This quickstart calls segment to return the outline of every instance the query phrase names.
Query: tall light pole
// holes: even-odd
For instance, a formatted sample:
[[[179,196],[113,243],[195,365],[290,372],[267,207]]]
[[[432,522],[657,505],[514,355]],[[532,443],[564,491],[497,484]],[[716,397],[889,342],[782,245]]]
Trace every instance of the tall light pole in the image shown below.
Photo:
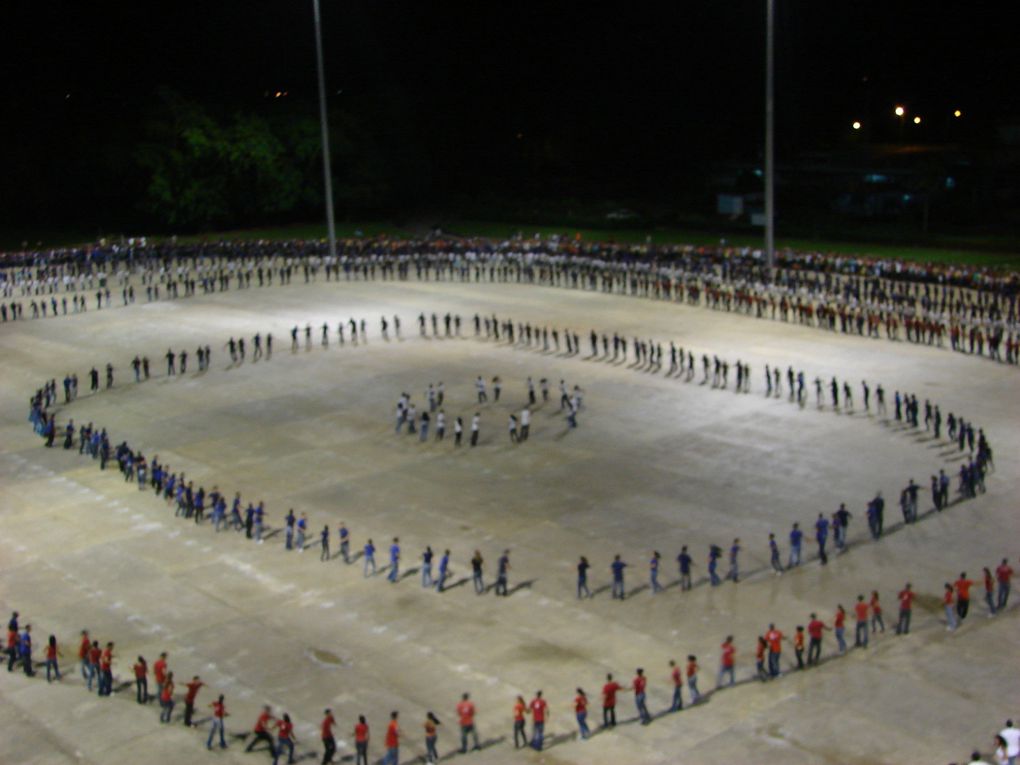
[[[765,156],[764,160],[765,188],[765,252],[767,269],[773,271],[775,263],[774,221],[775,213],[774,182],[774,12],[775,0],[766,0],[767,29],[766,34],[766,74],[765,97]]]
[[[312,0],[313,4],[316,44],[320,114],[321,134],[327,223],[330,257],[336,257],[336,238],[331,174],[325,81],[319,0]]]

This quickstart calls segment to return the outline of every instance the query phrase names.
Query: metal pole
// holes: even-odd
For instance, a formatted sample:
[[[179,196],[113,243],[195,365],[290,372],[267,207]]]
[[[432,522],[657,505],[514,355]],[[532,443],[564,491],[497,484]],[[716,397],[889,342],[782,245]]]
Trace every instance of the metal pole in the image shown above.
[[[325,191],[325,199],[330,257],[336,257],[336,234],[335,229],[328,128],[324,69],[319,0],[313,0],[316,45],[322,150]]]
[[[767,15],[765,113],[765,247],[766,263],[770,272],[774,269],[775,259],[774,226],[775,209],[774,186],[774,10],[775,0],[766,0]]]

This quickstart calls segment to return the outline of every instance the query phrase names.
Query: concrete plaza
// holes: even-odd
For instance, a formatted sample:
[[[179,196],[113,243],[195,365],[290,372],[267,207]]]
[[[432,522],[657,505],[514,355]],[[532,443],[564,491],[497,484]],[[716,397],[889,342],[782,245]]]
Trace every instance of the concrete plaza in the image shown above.
[[[1005,717],[1019,716],[1017,608],[987,619],[980,581],[963,628],[947,633],[942,618],[942,583],[1016,557],[1019,426],[1018,369],[927,347],[861,338],[652,300],[539,287],[409,281],[320,283],[237,291],[0,326],[0,607],[32,624],[38,659],[51,632],[62,642],[64,682],[3,674],[1,713],[0,763],[262,761],[235,738],[226,752],[204,752],[205,733],[158,724],[156,705],[137,706],[130,687],[105,700],[85,693],[74,664],[80,628],[117,645],[115,677],[126,684],[135,657],[167,651],[179,686],[198,673],[208,685],[198,696],[199,721],[218,692],[226,694],[231,734],[249,732],[263,702],[295,718],[299,753],[321,751],[316,727],[326,706],[337,714],[341,756],[352,756],[354,718],[365,713],[373,730],[372,761],[379,759],[389,709],[400,710],[403,763],[424,755],[422,723],[429,709],[441,719],[440,754],[460,745],[454,708],[464,690],[473,694],[484,751],[453,758],[468,763],[935,763],[962,761],[975,747],[987,752]],[[26,421],[29,397],[44,380],[78,373],[82,397],[61,410],[58,421],[94,422],[200,485],[266,503],[269,525],[278,529],[288,508],[309,515],[309,550],[287,553],[280,532],[260,544],[176,517],[165,502],[74,451],[45,449]],[[996,454],[987,493],[871,542],[864,507],[878,490],[886,497],[886,526],[899,526],[898,493],[911,477],[923,487],[921,509],[928,510],[928,477],[942,467],[955,477],[961,454],[948,444],[863,410],[860,380],[893,390],[910,391],[985,428]],[[773,622],[790,637],[814,610],[829,625],[838,604],[846,606],[851,644],[855,596],[876,590],[883,596],[886,629],[868,648],[768,683],[753,682],[755,639]],[[588,328],[680,344],[700,360],[692,382],[588,357]],[[769,569],[767,534],[774,531],[786,558],[790,524],[800,522],[813,559],[813,521],[842,502],[852,511],[849,552],[775,577]],[[600,721],[599,690],[608,671],[627,686],[639,666],[648,674],[652,725],[638,726],[631,695],[620,696],[620,727],[577,741],[572,700],[579,685],[589,695],[592,727]],[[714,687],[721,641],[730,633],[736,638],[738,685],[671,716],[668,660],[698,655],[703,694]],[[576,331],[583,350],[573,357],[473,338],[475,312]],[[354,552],[371,536],[382,570],[394,535],[403,549],[401,580],[362,576],[361,563],[319,562],[318,533],[328,523],[335,556],[339,522],[351,528]],[[394,404],[404,390],[422,411],[427,384],[445,382],[447,434],[443,443],[394,433]],[[540,688],[552,708],[543,753],[513,749],[511,708],[517,693],[530,700]],[[550,379],[550,401],[535,408],[529,441],[511,445],[506,420],[525,403],[527,376]],[[712,588],[703,581],[709,544],[726,548],[740,537],[742,581]],[[441,594],[422,588],[416,571],[424,546],[452,551],[452,588]],[[475,596],[469,559],[479,549],[490,585],[502,550],[511,550],[510,597]],[[852,414],[815,407],[814,376],[850,381],[857,406]],[[462,315],[461,338],[419,338],[418,312]],[[895,638],[896,593],[908,579],[919,593],[911,635]],[[578,429],[569,430],[558,403],[558,380],[584,390]],[[730,361],[729,389],[701,385],[701,353]],[[480,446],[452,446],[453,418],[482,415]],[[337,345],[336,324],[352,317],[368,321],[368,343]],[[626,601],[609,598],[609,563],[618,552],[628,564]],[[784,395],[789,364],[808,376],[808,404],[800,408]],[[697,564],[691,593],[676,587],[676,557],[688,544]],[[115,389],[88,395],[88,368],[115,365]],[[592,563],[590,601],[575,598],[575,565],[582,554]],[[166,348],[189,351],[188,374],[166,378]],[[782,367],[784,396],[764,397],[764,365]],[[274,357],[251,363],[250,338],[272,332]],[[646,588],[652,550],[663,553],[662,594]],[[149,356],[154,378],[135,385],[128,362],[137,354]],[[248,361],[232,366],[224,345],[231,336],[249,340]],[[735,361],[752,365],[751,393],[733,393]],[[290,327],[312,324],[312,347],[290,351]],[[403,340],[380,338],[379,316],[401,317]],[[212,347],[212,369],[195,373],[197,345]],[[477,405],[473,381],[480,374],[489,382],[489,403]],[[490,379],[503,379],[502,399],[494,403]],[[332,328],[327,349],[319,341],[323,321]]]

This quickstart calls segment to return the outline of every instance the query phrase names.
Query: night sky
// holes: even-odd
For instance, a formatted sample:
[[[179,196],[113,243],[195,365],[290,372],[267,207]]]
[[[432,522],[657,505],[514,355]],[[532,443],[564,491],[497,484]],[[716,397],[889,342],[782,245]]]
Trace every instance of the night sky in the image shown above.
[[[624,190],[682,183],[686,173],[711,161],[755,158],[763,140],[764,2],[748,0],[657,3],[399,2],[380,0],[322,0],[328,85],[332,108],[359,115],[389,153],[404,153],[418,192],[467,193],[490,183],[526,193],[538,185]],[[245,2],[94,4],[56,0],[47,3],[21,2],[8,19],[4,174],[10,203],[12,183],[51,185],[69,158],[77,160],[66,187],[88,185],[81,153],[97,145],[97,162],[118,162],[115,149],[134,140],[159,87],[167,87],[220,111],[315,110],[316,88],[311,0],[249,0]],[[1018,70],[1013,27],[993,4],[949,2],[832,2],[777,0],[777,138],[780,158],[846,141],[855,118],[874,141],[897,139],[892,107],[900,102],[925,121],[908,135],[922,143],[982,139],[998,121],[1020,115],[1020,91],[1013,82]],[[61,215],[74,196],[66,188],[50,212]],[[265,97],[286,90],[287,98]]]

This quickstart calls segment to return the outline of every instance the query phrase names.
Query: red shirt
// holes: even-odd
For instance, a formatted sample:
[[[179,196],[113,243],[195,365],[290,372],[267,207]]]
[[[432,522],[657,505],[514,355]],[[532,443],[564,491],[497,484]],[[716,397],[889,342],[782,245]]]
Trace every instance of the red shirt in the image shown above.
[[[804,644],[804,635],[803,631],[799,631],[795,633],[794,639],[794,643],[795,649],[799,650],[803,650]]]
[[[218,700],[212,704],[213,712],[213,717],[221,719],[225,717],[225,704]]]
[[[79,649],[78,654],[79,659],[85,659],[88,655],[90,644],[88,636],[83,636]]]
[[[758,640],[756,648],[756,659],[760,662],[764,660],[764,657],[766,644]]]
[[[533,721],[537,723],[544,722],[544,718],[547,707],[547,704],[544,699],[538,698],[537,697],[530,703],[530,708],[532,713]]]
[[[278,737],[281,739],[290,739],[293,728],[292,723],[282,719],[277,721],[276,725],[278,732]]]
[[[360,722],[355,725],[354,733],[356,742],[365,742],[368,740],[369,730],[368,725]]]
[[[160,658],[154,663],[153,670],[155,679],[158,684],[164,684],[166,677],[166,669],[167,665],[164,659]]]
[[[735,660],[735,646],[731,643],[724,643],[722,646],[722,660],[721,662],[723,667],[733,667]]]
[[[619,684],[613,681],[604,685],[602,692],[604,708],[614,708],[616,701],[616,693],[620,688]]]
[[[165,702],[169,702],[172,698],[174,687],[173,682],[169,682],[164,685],[163,690],[161,696],[161,700]]]
[[[954,601],[954,594],[952,589],[946,589],[944,593],[943,601],[946,606],[952,605]]]
[[[391,720],[388,726],[385,738],[385,745],[387,749],[393,749],[399,747],[399,728],[396,720]]]
[[[674,686],[678,687],[682,686],[683,682],[682,677],[682,673],[679,667],[674,667],[671,673],[671,678]]]
[[[882,612],[879,600],[877,596],[872,596],[870,603],[870,607],[872,611],[876,616]]]
[[[459,719],[459,724],[462,726],[469,726],[473,725],[473,717],[475,713],[475,708],[472,702],[464,700],[457,705],[456,709]]]
[[[1001,564],[996,570],[996,576],[999,582],[1005,584],[1009,584],[1011,578],[1014,572],[1012,568],[1006,564]]]
[[[772,653],[780,653],[782,648],[781,643],[783,637],[783,633],[776,629],[766,632],[765,638],[769,645],[769,651]]]
[[[187,690],[188,688],[185,698],[185,702],[189,704],[193,704],[199,690],[204,684],[200,681],[193,681],[186,684]]]
[[[266,731],[268,724],[272,718],[271,713],[264,711],[259,716],[253,730],[257,733]]]
[[[89,661],[91,664],[98,665],[102,654],[102,650],[97,647],[94,647],[89,650]]]
[[[145,679],[147,672],[147,668],[145,662],[140,662],[135,664],[133,668],[136,679]]]
[[[517,702],[514,706],[513,711],[514,721],[523,721],[524,719],[526,707],[523,703]]]
[[[688,662],[686,672],[688,679],[692,678],[696,676],[698,669],[698,664],[694,661]]]
[[[16,647],[18,642],[18,633],[13,630],[8,630],[7,641],[7,647],[12,648]]]
[[[816,619],[809,622],[807,629],[809,636],[813,639],[821,639],[823,631],[825,628],[825,624],[820,620]]]
[[[575,712],[579,714],[586,713],[587,707],[587,699],[584,695],[579,695],[575,697],[574,703],[575,707]]]
[[[960,600],[969,600],[969,589],[974,584],[972,580],[961,578],[954,583]]]
[[[856,621],[861,622],[866,622],[868,618],[868,604],[861,602],[855,604]]]
[[[844,627],[846,613],[841,609],[836,612],[834,619],[834,628],[840,628]]]
[[[643,675],[639,675],[634,678],[633,683],[633,691],[637,694],[644,693],[645,691],[647,680]]]
[[[51,660],[56,659],[57,655],[57,646],[54,644],[50,644],[48,643],[46,647],[46,659]]]
[[[327,715],[323,720],[321,724],[321,737],[324,741],[333,737],[332,728],[335,723],[335,718],[331,715]]]
[[[100,660],[100,665],[102,670],[106,671],[111,668],[112,660],[112,651],[108,648],[102,652]]]
[[[912,602],[915,596],[914,592],[911,590],[903,590],[898,595],[901,610],[907,611],[911,611]]]

